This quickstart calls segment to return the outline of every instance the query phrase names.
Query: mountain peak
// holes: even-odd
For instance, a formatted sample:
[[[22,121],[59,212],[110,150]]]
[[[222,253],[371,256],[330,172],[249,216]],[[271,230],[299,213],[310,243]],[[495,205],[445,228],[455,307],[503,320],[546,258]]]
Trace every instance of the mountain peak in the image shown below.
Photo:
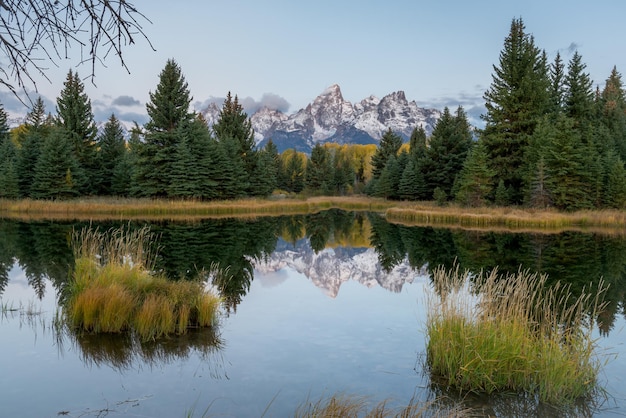
[[[372,95],[354,104],[344,99],[338,84],[332,84],[305,107],[290,115],[268,109],[261,109],[250,116],[257,144],[260,148],[271,138],[280,152],[292,148],[309,153],[316,144],[327,142],[369,144],[378,144],[385,131],[390,128],[407,141],[415,127],[421,126],[430,134],[441,114],[440,110],[420,108],[415,101],[408,102],[404,92],[400,90],[387,95],[380,99]],[[214,124],[219,116],[219,109],[215,106],[207,108],[204,112],[208,125]]]

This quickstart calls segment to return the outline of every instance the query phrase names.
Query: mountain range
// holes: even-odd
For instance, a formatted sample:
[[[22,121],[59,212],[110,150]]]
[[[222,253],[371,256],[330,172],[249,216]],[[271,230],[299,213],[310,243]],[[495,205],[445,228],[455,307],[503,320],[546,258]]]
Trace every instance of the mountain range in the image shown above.
[[[262,148],[271,138],[280,153],[289,148],[308,153],[318,143],[333,142],[341,144],[378,144],[385,131],[390,129],[407,141],[415,128],[421,125],[429,136],[442,113],[438,110],[419,107],[415,101],[407,101],[404,91],[398,91],[387,95],[380,99],[372,95],[354,104],[344,99],[339,86],[335,84],[326,89],[304,108],[288,115],[280,111],[264,107],[250,116],[257,146]],[[208,107],[200,112],[211,127],[219,119],[220,107],[212,102]]]
[[[306,276],[312,283],[330,297],[335,298],[339,292],[341,285],[348,281],[355,281],[369,288],[379,286],[392,292],[400,292],[405,284],[410,284],[418,277],[428,276],[428,269],[427,265],[417,269],[410,266],[407,258],[387,272],[380,265],[378,254],[374,248],[347,248],[343,247],[329,248],[317,252],[312,249],[308,239],[303,239],[291,244],[279,238],[275,250],[270,257],[255,261],[255,270],[263,274],[267,274],[288,268]]]

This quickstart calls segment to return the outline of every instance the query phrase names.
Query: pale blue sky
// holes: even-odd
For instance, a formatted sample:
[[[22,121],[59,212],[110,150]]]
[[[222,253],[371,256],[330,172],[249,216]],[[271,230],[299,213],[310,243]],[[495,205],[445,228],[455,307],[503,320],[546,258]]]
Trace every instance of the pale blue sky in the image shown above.
[[[492,65],[496,64],[512,19],[522,16],[528,32],[533,34],[538,47],[545,49],[551,60],[559,50],[567,63],[574,49],[579,51],[595,84],[602,87],[614,64],[622,74],[626,68],[626,3],[622,0],[564,0],[494,1],[488,0],[410,1],[388,0],[384,1],[322,0],[305,2],[281,0],[266,1],[134,0],[135,5],[153,22],[144,27],[157,51],[152,51],[143,39],[126,49],[125,56],[131,75],[122,69],[113,56],[106,59],[107,68],[97,67],[95,86],[85,82],[97,119],[105,119],[113,110],[121,119],[145,122],[145,104],[158,82],[158,76],[168,58],[174,58],[182,68],[196,105],[221,98],[230,90],[246,103],[265,101],[291,113],[305,106],[332,83],[340,84],[345,99],[356,102],[372,94],[379,97],[398,90],[404,90],[407,98],[423,106],[437,108],[463,106],[474,115],[481,112],[483,94],[491,82]],[[48,72],[52,82],[38,80],[39,92],[50,101],[49,111],[54,112],[54,104],[69,68],[76,68],[81,76],[87,76],[91,68],[77,65],[77,53]],[[2,91],[0,98],[9,111],[18,108]]]

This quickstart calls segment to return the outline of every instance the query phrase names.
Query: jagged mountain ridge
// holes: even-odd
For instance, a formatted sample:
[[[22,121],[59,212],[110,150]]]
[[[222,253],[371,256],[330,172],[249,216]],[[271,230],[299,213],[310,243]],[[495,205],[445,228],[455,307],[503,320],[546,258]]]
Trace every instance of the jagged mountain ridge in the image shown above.
[[[316,143],[326,142],[368,144],[378,144],[385,131],[389,128],[407,140],[415,127],[422,126],[429,136],[441,115],[440,110],[421,108],[413,101],[408,102],[403,91],[394,92],[379,99],[372,95],[354,104],[344,99],[339,86],[335,84],[326,89],[307,106],[290,115],[265,107],[249,116],[254,130],[257,146],[262,147],[271,138],[280,152],[292,148],[309,153]],[[220,108],[214,102],[201,112],[210,127],[218,120]]]
[[[353,280],[369,288],[379,286],[392,292],[400,292],[404,284],[413,282],[416,276],[423,276],[427,274],[426,266],[417,270],[412,268],[406,259],[388,272],[384,271],[378,260],[378,255],[374,248],[360,248],[356,249],[338,248],[328,248],[318,252],[313,251],[308,240],[304,238],[292,245],[280,240],[273,254],[266,259],[255,261],[255,269],[260,272],[265,273],[277,271],[283,268],[290,268],[307,277],[317,287],[330,297],[335,298],[339,292],[342,283]]]

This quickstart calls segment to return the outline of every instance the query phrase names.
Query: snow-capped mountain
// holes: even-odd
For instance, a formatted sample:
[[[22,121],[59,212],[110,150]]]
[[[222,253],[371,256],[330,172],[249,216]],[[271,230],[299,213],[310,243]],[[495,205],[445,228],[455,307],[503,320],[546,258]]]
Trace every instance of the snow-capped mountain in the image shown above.
[[[422,276],[427,275],[426,267],[415,271],[406,259],[389,272],[384,272],[378,260],[378,255],[374,248],[349,249],[343,248],[328,248],[317,253],[312,250],[308,240],[300,240],[294,245],[279,241],[276,251],[267,259],[255,262],[255,269],[262,273],[269,273],[285,268],[290,268],[304,275],[326,294],[331,297],[336,297],[342,284],[350,280],[356,281],[368,287],[379,286],[393,292],[400,292],[405,283],[412,283],[416,276]]]
[[[440,110],[420,108],[415,101],[408,102],[403,91],[394,92],[380,99],[372,95],[354,104],[344,99],[339,86],[335,84],[329,87],[304,108],[290,115],[263,107],[250,117],[257,145],[262,146],[271,138],[280,152],[289,148],[295,148],[300,151],[309,152],[316,143],[331,142],[344,143],[377,144],[386,130],[390,128],[407,141],[415,127],[422,126],[429,135],[441,114]],[[218,120],[219,110],[217,105],[211,103],[202,113],[210,126]]]

